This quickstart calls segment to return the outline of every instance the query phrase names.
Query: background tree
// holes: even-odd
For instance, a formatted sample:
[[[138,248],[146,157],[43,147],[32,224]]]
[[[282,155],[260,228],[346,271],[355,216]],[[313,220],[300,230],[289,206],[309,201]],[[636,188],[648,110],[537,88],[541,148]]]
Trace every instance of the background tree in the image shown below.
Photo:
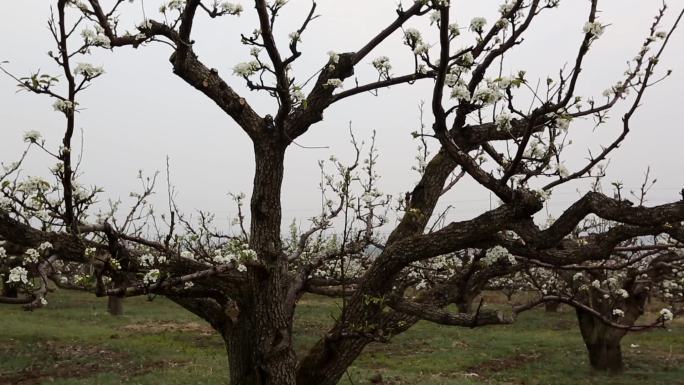
[[[547,81],[545,89],[531,85],[523,70],[509,76],[502,73],[505,53],[517,47],[537,16],[558,6],[559,0],[519,0],[502,4],[494,24],[477,16],[464,29],[449,20],[457,11],[445,0],[422,0],[398,7],[395,19],[354,52],[332,53],[313,79],[302,81],[294,76],[293,65],[302,55],[297,45],[315,16],[315,1],[296,32],[288,34],[286,50],[274,30],[285,1],[254,1],[259,23],[253,33],[241,36],[242,42],[252,48],[250,61],[234,65],[234,71],[253,91],[264,92],[278,102],[273,115],[262,116],[213,69],[206,66],[194,51],[193,24],[200,13],[213,19],[245,12],[240,4],[173,0],[161,7],[159,16],[144,19],[134,31],[126,30],[120,13],[127,2],[118,0],[106,7],[98,1],[58,0],[50,26],[59,50],[51,55],[62,71],[61,77],[36,75],[17,79],[22,89],[52,97],[67,122],[63,142],[55,151],[34,132],[26,133],[26,141],[56,157],[55,184],[33,177],[19,178],[19,164],[9,168],[2,180],[3,205],[0,209],[0,237],[11,264],[6,282],[21,289],[20,299],[1,298],[2,303],[24,302],[29,309],[44,305],[51,280],[59,280],[76,265],[93,265],[93,274],[78,281],[104,296],[164,295],[208,322],[225,338],[232,384],[335,384],[368,343],[387,340],[422,319],[443,324],[469,327],[512,322],[512,316],[480,306],[472,312],[449,313],[450,285],[435,285],[416,297],[410,288],[428,282],[419,278],[434,263],[455,266],[472,262],[467,250],[484,250],[485,266],[503,258],[520,263],[531,259],[557,267],[611,258],[617,246],[637,237],[667,235],[678,242],[684,241],[684,203],[678,202],[651,207],[635,206],[624,199],[590,191],[570,207],[549,228],[541,229],[533,220],[555,187],[583,178],[602,175],[601,164],[627,137],[631,120],[647,89],[661,80],[654,71],[676,25],[661,32],[662,8],[620,81],[596,99],[575,95],[585,58],[605,27],[597,18],[598,0],[590,1],[574,63]],[[71,59],[95,49],[145,45],[159,42],[172,46],[171,64],[173,73],[206,96],[240,126],[253,142],[255,172],[248,217],[242,214],[245,195],[233,196],[240,210],[235,236],[213,226],[213,215],[200,212],[194,221],[176,207],[170,180],[168,210],[163,216],[147,209],[155,178],[140,177],[143,185],[129,214],[120,214],[116,202],[106,211],[89,210],[100,190],[78,186],[78,160],[71,157],[74,122],[80,105],[76,97],[103,69],[82,63],[72,68]],[[423,152],[419,182],[395,204],[399,219],[386,238],[377,229],[389,224],[384,213],[394,202],[378,190],[375,145],[349,165],[332,158],[335,174],[324,175],[321,185],[323,200],[320,216],[312,219],[310,229],[283,237],[281,198],[286,150],[323,118],[324,111],[337,102],[358,94],[432,79],[430,102],[432,129],[413,134],[440,146],[436,153]],[[301,358],[293,350],[292,322],[297,301],[306,291],[343,296],[342,310],[333,327]],[[563,155],[573,119],[593,118],[597,125],[606,124],[606,113],[622,100],[626,105],[621,134],[576,170],[567,171]],[[439,199],[463,174],[474,180],[501,200],[499,205],[471,219],[431,226]],[[395,76],[388,57],[371,59],[379,78],[344,89],[345,82],[381,42],[398,35],[411,50],[415,68],[410,73]],[[408,20],[428,15],[440,36],[434,47],[417,29],[403,27]],[[607,229],[577,239],[570,237],[588,215],[611,222]],[[354,140],[359,155],[362,147]]]

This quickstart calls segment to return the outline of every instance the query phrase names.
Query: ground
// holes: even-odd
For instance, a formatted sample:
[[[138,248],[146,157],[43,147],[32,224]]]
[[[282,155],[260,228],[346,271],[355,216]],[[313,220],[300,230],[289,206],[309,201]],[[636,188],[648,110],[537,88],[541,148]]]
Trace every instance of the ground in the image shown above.
[[[60,291],[51,296],[48,307],[31,313],[12,306],[0,306],[0,384],[111,385],[117,384],[136,385],[213,385],[226,384],[227,373],[225,352],[222,340],[202,321],[163,298],[130,298],[125,301],[126,316],[114,318],[105,313],[106,300],[86,294]],[[588,368],[587,358],[572,312],[551,314],[536,310],[523,315],[515,325],[472,329],[440,326],[424,322],[388,343],[371,345],[351,369],[341,383],[347,385],[376,384],[409,385],[503,384],[528,385],[542,384],[567,385],[599,384],[604,385],[684,385],[684,322],[674,322],[669,330],[658,330],[631,334],[622,341],[627,369],[624,375],[611,376],[592,373]],[[297,315],[296,332],[300,352],[312,344],[331,322],[338,310],[337,303],[322,297],[308,296],[301,301]]]

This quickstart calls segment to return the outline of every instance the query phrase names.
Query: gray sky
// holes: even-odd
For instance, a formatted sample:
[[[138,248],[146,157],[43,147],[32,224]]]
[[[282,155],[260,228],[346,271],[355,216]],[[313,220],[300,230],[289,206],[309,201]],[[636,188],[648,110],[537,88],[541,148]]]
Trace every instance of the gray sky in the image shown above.
[[[137,186],[136,175],[139,168],[149,173],[164,169],[167,154],[171,160],[173,182],[179,190],[178,202],[184,210],[204,209],[216,212],[222,219],[235,214],[226,192],[245,192],[249,195],[253,168],[250,142],[233,121],[205,97],[172,74],[168,58],[171,49],[158,43],[137,49],[95,50],[93,56],[76,60],[104,66],[107,74],[96,80],[90,89],[81,95],[77,126],[85,132],[85,146],[82,182],[105,188],[102,198],[126,198]],[[410,190],[418,175],[411,171],[417,142],[409,134],[418,128],[418,102],[430,98],[431,80],[411,87],[400,86],[380,92],[380,96],[362,95],[335,105],[326,112],[323,120],[297,141],[302,145],[330,147],[313,150],[293,146],[289,149],[283,201],[284,220],[304,219],[317,213],[319,171],[316,161],[334,154],[343,159],[351,156],[347,126],[351,120],[358,139],[368,139],[375,129],[380,152],[381,190],[395,195]],[[672,77],[650,90],[632,125],[631,134],[613,157],[606,182],[622,180],[628,188],[638,188],[647,165],[659,180],[649,198],[652,204],[677,200],[684,185],[680,85],[684,83],[683,26],[677,32],[658,69],[673,69]],[[317,14],[321,15],[301,38],[303,55],[293,68],[299,81],[312,76],[327,60],[327,51],[343,52],[356,50],[394,18],[395,0],[320,0]],[[600,22],[610,25],[588,55],[579,89],[580,94],[600,98],[601,92],[619,80],[626,67],[626,61],[635,56],[661,2],[633,0],[604,0],[600,5]],[[545,78],[573,59],[581,40],[588,1],[563,0],[560,8],[542,14],[527,34],[524,43],[507,57],[504,73],[526,70],[528,79]],[[19,76],[38,70],[51,73],[58,71],[45,53],[54,48],[46,23],[50,8],[45,0],[3,1],[0,5],[0,60],[11,61],[5,67]],[[239,33],[249,33],[257,26],[255,12],[249,1],[242,1],[246,11],[240,18],[230,17],[214,20],[199,16],[194,32],[195,50],[206,64],[219,70],[220,74],[262,114],[275,114],[272,99],[247,90],[241,80],[231,74],[234,64],[249,60],[248,48],[239,44]],[[52,110],[50,98],[17,92],[13,80],[0,76],[0,162],[14,161],[23,149],[22,133],[33,128],[42,132],[50,147],[57,148],[64,124],[62,116]],[[568,169],[581,165],[589,147],[595,150],[620,132],[620,107],[612,113],[610,122],[593,133],[589,122],[574,122],[570,129],[574,143],[565,155]],[[398,32],[376,50],[356,72],[361,84],[377,76],[369,63],[375,56],[390,56],[394,74],[401,75],[411,70],[412,58]],[[443,203],[455,205],[454,218],[469,218],[489,207],[489,194],[468,181],[451,191]],[[453,17],[463,27],[475,16],[484,16],[493,23],[500,1],[458,1],[453,1]],[[304,0],[291,0],[275,26],[281,49],[286,49],[287,35],[298,27],[310,3]],[[555,191],[548,208],[555,214],[571,203],[586,184],[579,182]],[[26,164],[26,173],[45,175],[53,162],[36,150]],[[141,3],[137,0],[123,8],[122,23],[130,27],[142,21]],[[431,44],[438,40],[425,19],[407,24],[419,28]],[[684,1],[672,1],[664,26],[669,26]],[[147,17],[157,18],[158,1],[146,0]],[[472,36],[465,29],[454,45],[468,45]],[[161,201],[165,189],[162,182],[158,194]]]

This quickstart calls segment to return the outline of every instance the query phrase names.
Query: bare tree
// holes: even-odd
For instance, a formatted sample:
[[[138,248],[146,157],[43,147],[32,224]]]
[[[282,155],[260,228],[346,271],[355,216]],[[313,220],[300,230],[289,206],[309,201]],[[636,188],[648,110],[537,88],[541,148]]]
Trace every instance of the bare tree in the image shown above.
[[[666,31],[659,30],[664,6],[620,80],[597,99],[575,95],[586,56],[605,28],[597,18],[598,0],[591,0],[573,65],[547,81],[545,90],[530,83],[523,71],[508,77],[500,72],[506,54],[517,46],[537,16],[558,6],[559,0],[515,0],[501,5],[499,19],[489,26],[483,18],[474,18],[466,29],[449,21],[455,13],[448,0],[420,0],[397,8],[396,18],[353,52],[333,53],[311,82],[299,82],[290,68],[302,55],[297,45],[316,15],[315,1],[298,29],[289,35],[287,49],[280,48],[274,35],[278,14],[288,1],[254,0],[259,23],[252,35],[242,35],[242,43],[252,47],[252,60],[235,65],[234,71],[253,91],[266,92],[278,102],[273,115],[260,116],[215,70],[206,66],[194,51],[193,26],[198,13],[214,18],[243,13],[242,5],[198,0],[172,0],[161,8],[159,18],[145,18],[134,32],[122,30],[121,13],[127,2],[118,0],[106,7],[98,0],[58,0],[50,28],[59,49],[51,56],[62,70],[62,78],[39,74],[17,79],[22,89],[56,98],[55,108],[63,113],[67,124],[61,149],[54,151],[34,132],[26,133],[26,142],[56,156],[55,185],[35,177],[19,178],[20,164],[12,165],[3,177],[0,228],[3,258],[9,260],[5,282],[22,290],[17,298],[0,297],[0,302],[23,303],[32,310],[45,303],[51,280],[62,285],[87,287],[102,296],[164,295],[209,322],[225,340],[232,384],[335,385],[368,343],[389,340],[422,319],[442,324],[469,327],[513,322],[514,316],[480,306],[453,314],[444,307],[454,300],[450,285],[430,285],[417,297],[413,289],[430,284],[420,274],[436,277],[473,262],[468,250],[482,250],[483,266],[496,266],[501,258],[563,266],[611,258],[616,247],[636,237],[666,235],[678,242],[684,241],[684,203],[680,201],[653,207],[637,206],[622,198],[589,191],[547,228],[540,228],[533,220],[555,187],[601,173],[602,162],[623,142],[631,128],[630,123],[647,89],[660,80],[654,69],[679,19]],[[199,213],[197,221],[178,210],[170,193],[168,214],[156,217],[147,207],[155,178],[141,176],[142,185],[128,214],[121,214],[117,202],[98,216],[88,210],[99,191],[78,186],[72,147],[79,92],[103,71],[90,65],[71,66],[71,59],[97,48],[137,47],[157,43],[170,45],[172,72],[210,99],[234,121],[254,143],[255,172],[248,217],[242,211],[245,196],[234,196],[240,212],[236,237],[214,227],[210,213]],[[286,149],[323,119],[323,112],[337,102],[359,94],[429,79],[434,83],[431,99],[432,130],[413,133],[417,138],[439,144],[436,154],[423,153],[418,184],[397,202],[377,190],[376,148],[372,146],[364,157],[360,144],[353,140],[359,156],[350,166],[333,159],[334,172],[328,172],[320,184],[325,203],[309,229],[283,237],[281,194]],[[621,134],[577,170],[567,171],[563,156],[573,119],[587,117],[606,125],[605,114],[621,101],[626,105]],[[343,297],[343,308],[331,329],[301,358],[294,353],[292,326],[297,300],[306,292]],[[439,199],[464,174],[498,197],[500,205],[469,220],[449,222],[434,212]],[[414,71],[394,76],[388,57],[373,59],[379,79],[341,89],[380,43],[399,34],[411,51]],[[417,29],[403,27],[408,20],[428,15],[440,34],[433,48]],[[605,231],[586,233],[579,227],[588,215],[611,222]],[[389,225],[384,213],[391,208],[400,218],[387,237],[382,237],[377,228]],[[455,50],[451,42],[469,37],[467,47]],[[93,266],[93,274],[72,273],[85,265]],[[84,25],[79,43],[74,32]]]

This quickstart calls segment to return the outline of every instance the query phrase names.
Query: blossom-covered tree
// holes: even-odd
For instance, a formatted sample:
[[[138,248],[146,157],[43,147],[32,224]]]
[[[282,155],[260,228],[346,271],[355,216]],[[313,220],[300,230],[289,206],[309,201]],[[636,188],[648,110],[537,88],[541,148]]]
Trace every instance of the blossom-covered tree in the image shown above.
[[[557,267],[612,259],[616,247],[642,236],[661,236],[684,242],[684,201],[649,207],[593,191],[585,194],[545,229],[533,221],[554,188],[580,179],[603,174],[603,163],[629,134],[631,120],[647,90],[661,79],[655,69],[677,23],[661,31],[663,8],[620,79],[600,97],[581,97],[575,93],[585,59],[605,28],[597,17],[598,0],[590,0],[573,64],[548,80],[543,91],[531,85],[524,71],[501,74],[505,54],[517,47],[538,15],[558,7],[560,0],[515,0],[501,4],[496,22],[476,17],[465,28],[450,20],[459,15],[448,0],[419,0],[397,7],[395,19],[353,52],[332,52],[311,82],[295,76],[292,65],[303,55],[298,45],[316,15],[315,1],[296,31],[287,34],[287,48],[280,45],[275,25],[287,0],[253,2],[259,22],[253,33],[240,36],[243,43],[251,48],[251,60],[233,65],[233,71],[251,90],[268,94],[278,102],[274,114],[262,116],[219,73],[202,62],[194,49],[193,24],[200,13],[212,18],[235,16],[247,11],[239,4],[202,0],[172,0],[140,22],[134,31],[124,29],[126,1],[58,0],[49,26],[58,48],[50,54],[63,73],[59,76],[38,73],[16,79],[22,89],[51,97],[67,123],[59,149],[43,141],[38,132],[26,132],[27,152],[35,147],[55,157],[54,183],[37,177],[21,177],[21,162],[6,165],[0,176],[3,197],[0,206],[0,235],[4,285],[18,290],[17,295],[0,297],[0,302],[21,304],[32,310],[46,304],[51,281],[65,287],[78,286],[104,296],[163,295],[206,320],[225,339],[232,384],[334,385],[369,343],[388,340],[422,320],[448,325],[472,327],[513,322],[514,315],[468,305],[470,294],[451,283],[465,282],[469,271],[484,270],[472,287],[485,286],[489,268],[532,260]],[[214,226],[211,213],[199,213],[199,221],[190,220],[169,197],[169,212],[160,217],[148,208],[156,178],[140,175],[142,191],[132,194],[136,202],[127,213],[114,201],[108,211],[92,208],[100,190],[78,184],[79,158],[71,152],[76,118],[81,112],[79,94],[104,72],[102,68],[74,62],[96,48],[138,47],[161,43],[173,47],[170,61],[173,73],[217,105],[253,142],[255,172],[248,213],[244,211],[245,195],[233,195],[239,210],[236,236]],[[422,142],[432,141],[440,148],[431,154],[424,145],[417,168],[421,180],[398,201],[378,191],[377,151],[373,145],[364,156],[356,140],[357,160],[347,165],[334,158],[321,164],[326,175],[321,182],[323,209],[305,232],[292,228],[289,237],[282,221],[281,192],[287,148],[324,118],[322,113],[340,101],[369,91],[421,81],[433,84],[430,102],[432,128],[413,133]],[[342,297],[342,310],[329,331],[304,355],[298,358],[293,347],[292,323],[297,302],[307,292]],[[584,166],[570,171],[563,163],[574,119],[594,118],[597,124],[607,124],[606,113],[619,103],[626,106],[620,135],[589,158]],[[451,222],[435,212],[440,197],[466,174],[501,200],[499,205],[471,219]],[[370,59],[379,78],[353,85],[348,81],[384,40],[402,38],[415,65],[410,73],[394,75],[389,57]],[[410,19],[428,17],[439,34],[438,42],[428,41],[418,29],[404,26]],[[588,216],[610,221],[605,229],[582,236],[581,224]],[[396,225],[387,221],[388,210],[399,216]],[[449,303],[459,303],[459,314],[446,310]],[[390,228],[389,236],[381,236],[380,227]]]
[[[662,308],[654,320],[638,322],[639,318],[645,313],[648,302],[656,299],[665,303],[672,302],[665,300],[681,294],[661,290],[662,286],[679,286],[672,283],[672,271],[679,271],[684,260],[684,255],[680,252],[669,250],[663,245],[657,247],[652,246],[621,246],[610,260],[598,262],[588,262],[575,266],[565,266],[560,269],[545,267],[533,267],[509,282],[512,286],[523,287],[538,291],[538,300],[521,306],[518,310],[523,310],[536,303],[549,302],[568,305],[575,310],[580,331],[588,352],[590,366],[595,370],[618,372],[624,369],[620,340],[630,331],[641,331],[660,326],[673,319],[675,311],[672,306]]]

